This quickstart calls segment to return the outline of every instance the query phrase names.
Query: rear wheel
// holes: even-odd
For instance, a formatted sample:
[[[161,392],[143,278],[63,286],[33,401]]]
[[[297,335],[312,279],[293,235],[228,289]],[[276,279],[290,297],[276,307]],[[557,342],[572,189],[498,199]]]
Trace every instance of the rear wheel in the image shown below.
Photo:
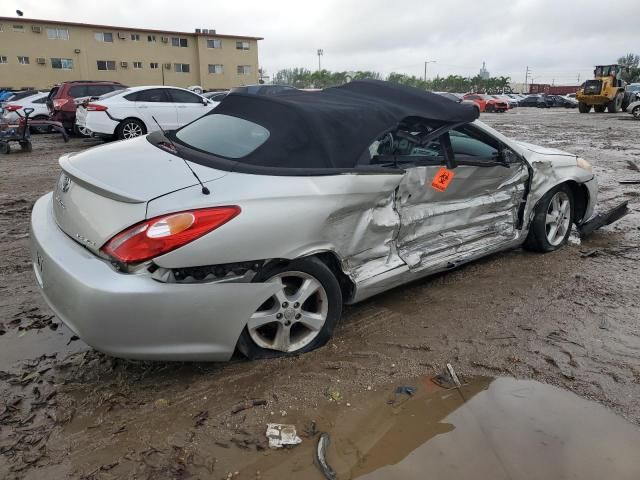
[[[607,108],[609,113],[616,113],[620,111],[624,97],[624,95],[619,93],[616,96],[612,101],[611,100],[607,106]]]
[[[0,154],[8,154],[12,151],[8,142],[0,142]]]
[[[589,113],[591,109],[591,105],[589,105],[583,102],[579,102],[578,107],[580,113]]]
[[[147,133],[145,125],[140,121],[136,119],[126,119],[120,123],[116,130],[116,134],[119,139],[129,139],[141,136]]]
[[[329,340],[340,318],[342,310],[342,293],[336,277],[325,264],[314,258],[294,260],[290,263],[267,269],[255,276],[254,282],[274,283],[280,287],[276,293],[262,304],[250,318],[238,341],[238,350],[250,359],[260,359],[294,355],[310,351],[323,345]]]
[[[634,118],[640,120],[640,104],[632,109],[631,113]]]
[[[494,112],[495,110],[495,106],[490,104],[487,104],[485,108],[485,112],[490,113]]]
[[[569,236],[573,219],[573,196],[569,187],[565,185],[560,185],[550,191],[542,198],[537,206],[524,247],[529,250],[541,252],[548,252],[553,251],[561,247],[567,240]]]

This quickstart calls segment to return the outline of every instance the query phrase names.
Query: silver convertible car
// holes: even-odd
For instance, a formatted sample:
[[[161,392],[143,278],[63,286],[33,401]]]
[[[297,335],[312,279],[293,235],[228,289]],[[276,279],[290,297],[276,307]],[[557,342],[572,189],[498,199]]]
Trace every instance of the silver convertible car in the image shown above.
[[[574,223],[583,228],[593,213],[598,188],[589,162],[569,153],[513,141],[478,121],[477,109],[424,91],[377,81],[361,81],[317,92],[288,91],[274,97],[230,93],[213,112],[178,130],[117,142],[60,157],[61,173],[55,191],[37,200],[32,213],[31,231],[34,271],[43,294],[54,313],[87,344],[110,355],[127,358],[178,360],[228,360],[236,350],[253,359],[307,352],[329,341],[344,306],[424,276],[449,269],[496,252],[521,246],[540,252],[554,251],[565,243]],[[595,218],[601,223],[614,220],[611,216]]]

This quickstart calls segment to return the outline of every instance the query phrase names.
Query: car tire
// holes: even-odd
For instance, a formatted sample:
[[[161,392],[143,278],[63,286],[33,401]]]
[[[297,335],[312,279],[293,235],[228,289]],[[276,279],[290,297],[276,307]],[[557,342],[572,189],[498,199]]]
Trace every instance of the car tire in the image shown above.
[[[631,114],[635,120],[640,120],[640,105],[638,105],[631,110]]]
[[[133,118],[129,118],[122,121],[118,126],[116,130],[116,135],[119,140],[129,139],[138,137],[146,134],[147,132],[146,126],[140,120]]]
[[[530,225],[528,236],[524,244],[525,249],[544,253],[556,250],[566,243],[572,228],[574,213],[574,202],[571,190],[565,183],[554,188],[545,194],[536,207],[535,213]],[[569,202],[566,206],[563,202]]]
[[[88,132],[87,134],[88,130],[77,126],[78,125],[74,125],[72,130],[74,135],[81,138],[88,138],[92,135]]]
[[[330,339],[342,313],[342,292],[336,277],[329,267],[315,257],[294,260],[288,263],[267,267],[256,275],[252,282],[283,282],[285,288],[264,302],[249,320],[238,341],[237,348],[244,356],[251,360],[280,357],[293,356],[308,352],[322,346]],[[309,291],[313,288],[317,288],[300,304],[296,302],[292,303],[304,290]],[[305,318],[312,321],[313,329],[307,325]],[[282,343],[277,339],[287,337]],[[308,290],[302,287],[309,284]]]
[[[490,104],[486,105],[485,110],[486,113],[493,113],[495,111],[495,107],[492,105],[488,105]]]
[[[0,142],[0,154],[8,154],[11,152],[11,148],[9,143],[7,142]]]

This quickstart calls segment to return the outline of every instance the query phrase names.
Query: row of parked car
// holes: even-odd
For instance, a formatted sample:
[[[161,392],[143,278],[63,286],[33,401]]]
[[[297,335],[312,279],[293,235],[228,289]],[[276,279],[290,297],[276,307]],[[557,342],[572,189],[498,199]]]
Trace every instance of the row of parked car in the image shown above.
[[[170,86],[151,86],[129,87],[116,82],[84,81],[69,81],[55,86],[49,91],[43,92],[32,90],[5,93],[0,96],[0,122],[17,122],[20,110],[32,108],[31,119],[50,119],[60,122],[68,132],[80,136],[95,136],[107,139],[124,139],[131,138],[162,129],[173,130],[204,115],[214,108],[228,92],[211,92],[200,94],[188,89]],[[38,127],[34,127],[34,132],[43,132]]]
[[[527,107],[550,108],[554,107],[577,108],[578,103],[575,99],[568,96],[548,95],[498,94],[463,93],[434,92],[458,102],[471,103],[476,105],[480,112],[504,112],[510,109],[518,107]]]

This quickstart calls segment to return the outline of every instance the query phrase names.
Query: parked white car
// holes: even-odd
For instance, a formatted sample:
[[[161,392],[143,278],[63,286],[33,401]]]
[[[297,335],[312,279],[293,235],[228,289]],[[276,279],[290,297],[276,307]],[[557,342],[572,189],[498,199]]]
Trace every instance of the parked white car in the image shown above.
[[[10,101],[4,105],[4,110],[0,116],[0,122],[5,122],[10,123],[17,122],[20,116],[24,116],[23,111],[27,108],[33,109],[33,111],[30,115],[30,119],[41,120],[49,119],[49,114],[46,103],[48,92],[36,92],[32,95],[15,101]],[[44,132],[48,131],[48,127],[33,127],[31,131],[40,132]],[[17,113],[20,110],[20,115]]]
[[[164,130],[174,130],[193,121],[210,112],[219,103],[205,98],[189,90],[176,87],[156,86],[139,86],[108,93],[93,101],[85,102],[78,106],[76,114],[76,124],[79,129],[87,129],[95,136],[107,138],[129,139],[160,130],[156,120]]]

